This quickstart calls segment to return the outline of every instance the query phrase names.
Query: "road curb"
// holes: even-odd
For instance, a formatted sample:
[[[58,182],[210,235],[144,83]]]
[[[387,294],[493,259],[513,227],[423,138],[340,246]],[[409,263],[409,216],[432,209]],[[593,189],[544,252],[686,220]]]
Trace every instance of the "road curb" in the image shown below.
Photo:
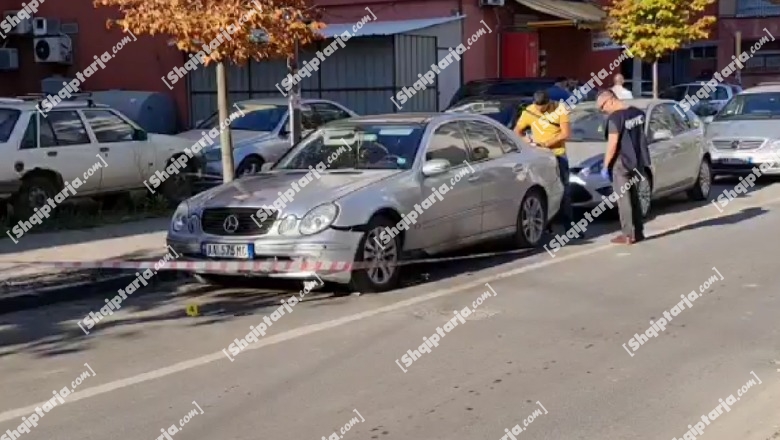
[[[48,305],[109,294],[113,295],[118,290],[125,287],[136,278],[135,272],[127,272],[69,284],[29,289],[11,293],[7,296],[0,296],[0,315],[43,307]],[[164,283],[189,278],[187,274],[176,272],[162,272],[151,280],[152,287]]]

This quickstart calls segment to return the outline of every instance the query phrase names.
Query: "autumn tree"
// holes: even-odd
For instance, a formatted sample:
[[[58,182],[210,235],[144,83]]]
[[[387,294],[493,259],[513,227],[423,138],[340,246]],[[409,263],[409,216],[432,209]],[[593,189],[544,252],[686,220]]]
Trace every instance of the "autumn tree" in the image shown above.
[[[216,63],[219,121],[225,121],[228,117],[228,89],[225,68],[227,63],[242,65],[253,59],[257,61],[269,58],[286,57],[292,54],[297,42],[303,46],[319,37],[317,31],[324,26],[313,18],[311,8],[307,8],[304,0],[95,0],[95,6],[116,6],[123,17],[109,21],[106,25],[119,27],[124,31],[130,31],[137,35],[161,35],[173,40],[179,49],[189,54],[188,58],[204,65]],[[224,129],[220,135],[224,182],[233,180],[234,170],[230,129]]]
[[[607,32],[614,41],[626,47],[635,57],[653,63],[653,97],[658,98],[658,60],[668,53],[677,49],[688,42],[708,38],[710,26],[716,21],[716,17],[703,15],[705,8],[716,0],[614,0],[608,11]]]

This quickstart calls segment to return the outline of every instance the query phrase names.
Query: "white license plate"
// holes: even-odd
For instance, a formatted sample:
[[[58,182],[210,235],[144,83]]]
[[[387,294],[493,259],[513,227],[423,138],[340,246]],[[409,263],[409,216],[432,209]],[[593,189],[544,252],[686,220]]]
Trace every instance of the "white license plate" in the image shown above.
[[[223,258],[246,259],[252,258],[252,252],[251,245],[243,244],[219,244],[207,243],[203,245],[203,254],[208,257]]]
[[[724,158],[718,160],[719,163],[728,164],[749,164],[753,161],[749,158]]]

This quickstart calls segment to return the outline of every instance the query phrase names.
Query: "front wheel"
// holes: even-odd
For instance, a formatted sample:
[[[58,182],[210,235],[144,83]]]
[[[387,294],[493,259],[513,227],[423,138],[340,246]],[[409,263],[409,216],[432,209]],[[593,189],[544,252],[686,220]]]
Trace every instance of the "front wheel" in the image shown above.
[[[547,210],[545,201],[538,190],[533,189],[526,194],[521,203],[516,224],[515,241],[518,248],[530,248],[537,247],[542,240],[547,220]]]
[[[712,184],[712,172],[710,162],[706,159],[702,159],[699,169],[696,183],[687,193],[689,198],[696,201],[706,201],[709,197]]]
[[[393,227],[397,224],[386,217],[375,217],[369,223],[358,245],[354,260],[359,267],[352,272],[352,279],[350,286],[353,290],[363,293],[382,292],[394,289],[398,286],[400,279],[400,270],[399,264],[402,244],[399,235],[382,240],[381,233]]]

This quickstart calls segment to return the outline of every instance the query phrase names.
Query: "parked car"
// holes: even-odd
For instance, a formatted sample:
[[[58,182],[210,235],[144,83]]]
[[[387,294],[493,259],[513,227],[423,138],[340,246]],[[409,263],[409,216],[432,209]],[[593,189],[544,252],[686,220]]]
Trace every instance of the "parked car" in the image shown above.
[[[501,96],[532,97],[535,92],[539,90],[545,90],[555,85],[555,78],[527,78],[513,79],[493,78],[470,81],[459,88],[453,96],[447,108],[450,108],[459,102],[467,98],[476,97]]]
[[[750,173],[755,166],[768,162],[774,165],[763,174],[780,174],[780,167],[776,161],[776,156],[780,150],[780,83],[761,85],[747,89],[730,100],[707,127],[706,132],[712,158],[715,175],[733,175]]]
[[[40,98],[15,99],[1,98],[0,103],[0,150],[5,158],[5,165],[0,172],[0,199],[12,202],[15,217],[26,219],[39,207],[62,190],[65,184],[79,178],[83,183],[77,190],[77,195],[112,199],[117,193],[146,188],[143,182],[158,170],[163,170],[193,143],[174,136],[148,134],[123,114],[114,109],[90,101],[63,101],[43,115],[35,109]],[[159,191],[177,203],[191,195],[191,177],[187,172],[195,173],[199,167],[197,159],[189,159],[185,170],[163,182]],[[82,176],[90,166],[103,158],[107,166],[97,169],[86,181]]]
[[[693,108],[694,113],[703,118],[708,118],[703,121],[708,122],[731,98],[742,91],[741,87],[737,85],[725,84],[720,84],[715,87],[715,92],[708,92],[706,98],[699,97],[700,101]],[[684,100],[686,96],[697,96],[697,92],[704,87],[707,81],[700,81],[690,83],[675,85],[658,94],[661,99],[670,99],[678,102]]]
[[[483,97],[473,97],[464,99],[448,109],[444,112],[451,113],[457,113],[480,114],[492,118],[509,129],[513,129],[522,111],[525,107],[533,102],[532,97],[496,96],[487,96]]]
[[[675,110],[674,101],[645,99],[631,100],[631,105],[643,110],[647,115],[645,125],[652,165],[649,169],[641,170],[647,178],[638,185],[643,217],[647,216],[651,208],[651,201],[685,191],[693,200],[706,200],[710,193],[712,177],[710,156],[704,137],[704,125],[694,113],[689,111],[683,116]],[[605,130],[606,116],[591,103],[582,103],[570,115],[572,135],[567,142],[567,152],[571,167],[572,202],[575,207],[591,208],[601,202],[601,196],[607,196],[612,193],[612,185],[599,174],[603,166],[606,135]]]
[[[235,170],[237,176],[255,173],[260,170],[263,164],[276,162],[290,147],[288,124],[288,100],[284,98],[264,98],[237,102],[236,106],[246,114],[231,122],[231,130]],[[357,116],[356,113],[333,101],[317,99],[302,99],[302,125],[305,132],[314,129],[329,121]],[[215,179],[222,180],[222,169],[220,142],[204,150],[203,156],[207,175]],[[220,121],[217,111],[207,119],[198,123],[194,129],[178,135],[196,142],[203,136],[202,132],[219,126]]]
[[[640,86],[641,94],[639,97],[635,96],[633,98],[653,98],[653,84],[651,80],[642,80]],[[622,86],[633,93],[633,80],[626,80]]]
[[[489,117],[468,114],[412,113],[360,117],[332,122],[315,131],[293,148],[271,169],[206,191],[181,204],[174,214],[166,241],[179,253],[189,259],[239,259],[300,261],[304,258],[340,262],[377,263],[369,269],[357,268],[350,272],[317,272],[326,281],[349,284],[360,293],[393,289],[399,282],[399,260],[411,255],[435,254],[497,237],[510,236],[518,246],[537,246],[542,240],[544,228],[559,207],[563,189],[558,177],[556,160],[549,151],[523,144],[512,132]],[[281,213],[273,207],[273,200],[346,142],[350,149],[327,168],[316,182],[301,189]],[[398,236],[382,237],[406,215],[416,210],[420,217]],[[257,274],[261,276],[312,279],[312,272]],[[250,218],[261,207],[266,219],[257,223]],[[431,191],[444,186],[450,188],[437,200]],[[426,209],[423,200],[434,200]]]

